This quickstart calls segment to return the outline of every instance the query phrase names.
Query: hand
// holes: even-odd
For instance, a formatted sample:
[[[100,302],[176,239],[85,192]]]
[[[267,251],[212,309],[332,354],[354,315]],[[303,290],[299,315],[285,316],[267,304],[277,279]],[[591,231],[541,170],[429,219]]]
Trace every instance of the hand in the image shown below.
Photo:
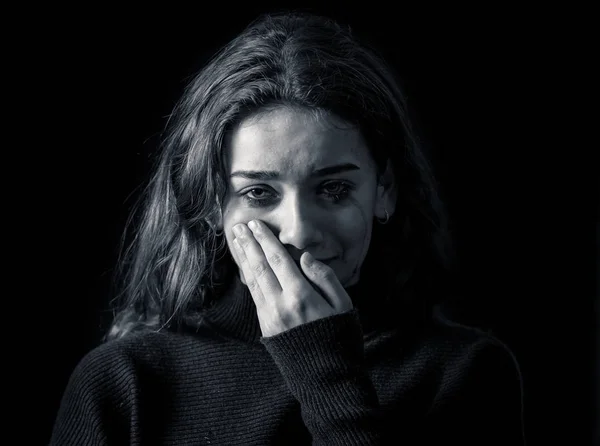
[[[308,252],[303,253],[300,260],[301,271],[285,248],[265,224],[257,220],[253,220],[246,225],[240,224],[234,227],[235,238],[232,243],[234,250],[233,254],[240,266],[246,282],[255,303],[262,333],[264,337],[272,336],[297,326],[322,318],[347,311],[353,308],[351,299],[330,267],[318,261]]]

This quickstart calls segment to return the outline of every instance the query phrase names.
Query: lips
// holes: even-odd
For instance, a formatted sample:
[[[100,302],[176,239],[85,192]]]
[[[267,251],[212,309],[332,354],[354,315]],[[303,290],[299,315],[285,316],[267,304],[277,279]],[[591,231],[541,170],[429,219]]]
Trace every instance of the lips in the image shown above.
[[[320,259],[316,259],[319,261],[323,263],[329,263],[336,259],[338,257],[336,256],[327,258]]]
[[[324,263],[328,263],[338,258],[338,256],[326,257],[321,257],[321,258],[313,256],[314,258],[320,262]],[[298,265],[300,261],[300,259],[298,258],[294,258],[294,260]]]

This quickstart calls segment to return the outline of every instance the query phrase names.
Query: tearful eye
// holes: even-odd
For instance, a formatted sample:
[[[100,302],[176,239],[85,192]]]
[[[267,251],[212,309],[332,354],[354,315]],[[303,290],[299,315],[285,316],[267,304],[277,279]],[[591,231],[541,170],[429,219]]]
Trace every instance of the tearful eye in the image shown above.
[[[353,190],[353,186],[347,182],[341,181],[332,181],[322,185],[321,189],[325,197],[331,200],[335,203],[338,203],[342,201],[347,198],[351,190]]]
[[[241,193],[243,198],[249,205],[257,207],[269,205],[276,197],[276,193],[270,190],[265,187],[257,187],[255,186]]]
[[[324,189],[329,193],[336,194],[334,193],[339,193],[344,191],[344,184],[342,183],[331,183],[324,185]]]
[[[270,187],[265,185],[258,186],[256,185],[238,193],[249,206],[256,207],[264,207],[273,206],[279,198],[279,194]],[[352,184],[345,181],[328,181],[318,186],[317,194],[324,198],[327,202],[336,204],[343,202],[354,188]]]

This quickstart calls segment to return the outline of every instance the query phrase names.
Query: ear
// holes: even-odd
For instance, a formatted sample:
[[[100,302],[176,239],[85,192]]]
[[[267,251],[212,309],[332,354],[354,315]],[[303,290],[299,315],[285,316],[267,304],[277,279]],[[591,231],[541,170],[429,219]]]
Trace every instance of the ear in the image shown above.
[[[386,210],[390,218],[394,214],[396,205],[398,191],[397,190],[397,183],[391,161],[388,159],[384,172],[379,176],[378,181],[377,192],[374,213],[377,218],[382,219],[386,219]]]
[[[223,219],[222,209],[220,205],[218,205],[215,213],[215,217],[209,223],[213,230],[217,232],[222,231],[224,230],[224,226]]]

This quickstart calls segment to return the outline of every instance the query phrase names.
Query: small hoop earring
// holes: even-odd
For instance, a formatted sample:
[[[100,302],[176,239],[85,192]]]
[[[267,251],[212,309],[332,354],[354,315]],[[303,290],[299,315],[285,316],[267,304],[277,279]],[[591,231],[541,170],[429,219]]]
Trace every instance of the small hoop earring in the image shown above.
[[[224,234],[224,230],[222,229],[218,230],[215,230],[214,232],[215,236],[219,237],[223,235]]]
[[[382,225],[384,225],[388,223],[390,219],[389,213],[388,213],[387,209],[384,209],[385,214],[385,218],[383,219],[377,218],[377,221]]]

